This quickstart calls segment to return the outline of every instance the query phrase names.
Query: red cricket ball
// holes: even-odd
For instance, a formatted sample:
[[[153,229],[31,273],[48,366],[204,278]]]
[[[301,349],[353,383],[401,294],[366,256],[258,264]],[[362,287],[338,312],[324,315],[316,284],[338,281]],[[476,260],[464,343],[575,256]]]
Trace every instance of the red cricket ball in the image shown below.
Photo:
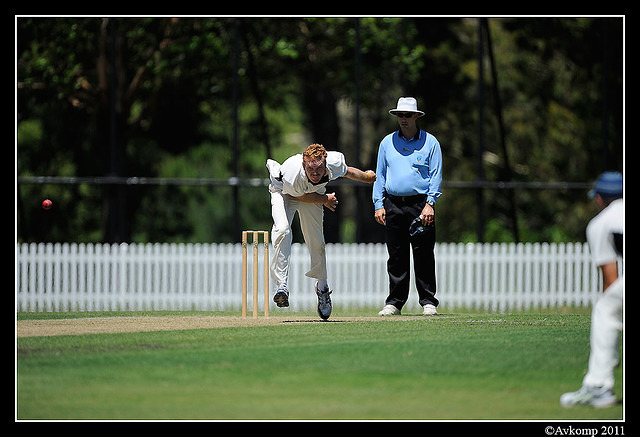
[[[47,199],[44,199],[42,203],[42,208],[46,210],[48,210],[52,208],[53,204],[51,200]]]

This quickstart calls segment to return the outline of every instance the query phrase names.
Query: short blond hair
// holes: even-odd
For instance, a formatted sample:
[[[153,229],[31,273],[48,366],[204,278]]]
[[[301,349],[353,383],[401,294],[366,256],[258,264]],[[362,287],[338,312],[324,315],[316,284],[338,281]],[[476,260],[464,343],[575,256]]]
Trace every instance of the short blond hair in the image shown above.
[[[303,153],[303,159],[310,161],[325,160],[327,156],[327,152],[323,145],[315,143],[308,146]]]

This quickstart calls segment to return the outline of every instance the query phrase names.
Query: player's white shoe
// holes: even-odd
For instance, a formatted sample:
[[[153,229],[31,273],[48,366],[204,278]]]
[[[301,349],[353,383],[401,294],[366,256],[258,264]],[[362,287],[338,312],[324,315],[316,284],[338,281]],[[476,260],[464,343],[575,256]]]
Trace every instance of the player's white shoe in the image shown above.
[[[427,304],[423,306],[423,315],[437,315],[437,310],[435,306],[431,304]]]
[[[318,290],[318,284],[316,281],[315,287],[315,291],[318,297],[317,313],[323,320],[327,320],[330,316],[332,311],[332,304],[330,295],[333,291],[328,288],[322,291]]]
[[[401,312],[398,308],[393,305],[386,305],[381,309],[383,310],[379,311],[378,315],[383,316],[388,316],[399,315],[402,313]]]
[[[564,407],[571,407],[579,405],[585,405],[600,408],[610,407],[618,403],[617,399],[612,390],[600,387],[589,386],[583,385],[578,391],[565,393],[560,398],[560,404]]]

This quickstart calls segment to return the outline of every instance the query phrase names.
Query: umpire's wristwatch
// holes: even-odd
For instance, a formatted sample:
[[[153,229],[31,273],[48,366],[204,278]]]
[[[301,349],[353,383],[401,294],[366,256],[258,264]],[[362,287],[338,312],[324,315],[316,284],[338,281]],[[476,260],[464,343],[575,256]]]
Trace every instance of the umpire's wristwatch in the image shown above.
[[[436,202],[431,201],[427,201],[426,204],[431,205],[429,206],[434,207],[435,203]]]

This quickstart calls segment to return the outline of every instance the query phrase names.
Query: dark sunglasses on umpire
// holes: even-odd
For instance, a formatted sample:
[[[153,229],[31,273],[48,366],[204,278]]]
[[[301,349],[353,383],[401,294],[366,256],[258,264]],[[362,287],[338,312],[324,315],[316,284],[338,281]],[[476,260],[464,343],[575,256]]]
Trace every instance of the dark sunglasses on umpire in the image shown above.
[[[399,118],[410,118],[415,114],[413,113],[396,113],[395,115]]]

